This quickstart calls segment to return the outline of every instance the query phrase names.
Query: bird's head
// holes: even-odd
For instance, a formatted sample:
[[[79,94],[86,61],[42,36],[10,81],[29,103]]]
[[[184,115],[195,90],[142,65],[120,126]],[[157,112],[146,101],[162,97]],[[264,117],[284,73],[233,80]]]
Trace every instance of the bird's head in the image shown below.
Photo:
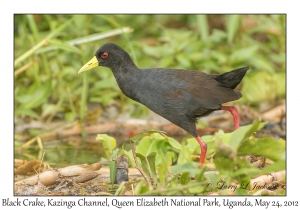
[[[98,66],[104,66],[109,68],[113,70],[115,68],[125,63],[125,64],[132,63],[132,61],[128,53],[122,49],[122,48],[115,44],[111,43],[107,43],[101,47],[97,50],[94,57],[88,62],[79,70],[78,74],[89,70]]]

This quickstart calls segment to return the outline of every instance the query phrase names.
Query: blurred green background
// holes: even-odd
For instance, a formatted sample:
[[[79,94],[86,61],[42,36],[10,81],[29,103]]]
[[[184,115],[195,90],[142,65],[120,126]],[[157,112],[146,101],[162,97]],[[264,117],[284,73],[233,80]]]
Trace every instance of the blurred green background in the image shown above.
[[[108,42],[114,42],[129,52],[137,66],[141,68],[150,68],[154,67],[192,69],[214,74],[220,73],[244,66],[250,66],[251,70],[247,74],[242,83],[242,89],[243,97],[236,103],[242,103],[258,109],[260,104],[264,102],[274,104],[280,100],[285,99],[286,73],[286,15],[137,15],[36,15],[14,15],[14,68],[14,93],[15,125],[27,123],[32,120],[36,120],[48,123],[57,120],[61,121],[72,122],[76,119],[83,119],[88,113],[88,105],[95,103],[104,108],[117,103],[121,113],[128,112],[133,116],[147,115],[147,108],[133,101],[122,94],[110,70],[103,67],[78,75],[78,71],[85,63],[91,59],[98,48]]]

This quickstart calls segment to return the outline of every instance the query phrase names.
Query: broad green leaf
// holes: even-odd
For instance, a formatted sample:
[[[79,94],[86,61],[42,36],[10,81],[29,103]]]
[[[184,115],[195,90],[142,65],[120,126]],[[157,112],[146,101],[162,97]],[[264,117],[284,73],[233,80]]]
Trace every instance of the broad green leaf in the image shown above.
[[[138,144],[136,147],[136,152],[141,154],[145,156],[146,155],[152,152],[153,144],[156,144],[156,141],[151,139],[151,138],[147,136],[143,138],[142,139]]]
[[[189,147],[186,147],[183,145],[182,144],[182,148],[180,152],[178,157],[177,164],[183,164],[181,163],[191,162],[192,160],[192,153],[193,155],[192,151],[187,148]]]
[[[164,186],[166,182],[169,175],[169,168],[172,164],[172,160],[174,157],[175,156],[173,152],[168,152],[165,154],[160,150],[159,152],[158,150],[158,155],[164,158],[161,158],[161,160],[159,164],[157,164],[157,170],[159,179],[159,183],[163,186]]]
[[[149,192],[149,190],[150,186],[145,184],[144,178],[143,180],[139,181],[136,185],[134,189],[135,195],[139,195]]]
[[[259,139],[253,138],[243,142],[241,146],[238,149],[238,155],[246,155],[250,154],[262,156],[271,159],[275,161],[280,160],[284,160],[286,159],[286,155],[285,151],[286,145],[284,140],[280,139],[281,140],[276,140],[272,138],[268,137],[264,137],[266,138],[257,138]]]
[[[207,157],[213,153],[214,151],[215,153],[215,140],[216,140],[215,136],[210,135],[206,135],[201,137],[203,141],[207,144],[207,151],[206,155]],[[190,150],[191,154],[194,154],[199,155],[201,150],[199,144],[195,138],[189,138],[188,137],[186,146],[182,146],[182,147],[186,147]],[[220,132],[224,132],[220,130]]]
[[[235,162],[234,163],[235,155],[235,151],[226,143],[224,143],[220,140],[219,140],[215,142],[216,144],[216,153],[214,157],[214,161],[216,168],[220,171],[229,171],[229,172],[234,170]]]
[[[157,153],[155,160],[156,165],[160,164],[163,158],[165,158],[165,155],[168,151],[177,152],[181,150],[181,145],[175,140],[169,137],[162,136],[160,133],[155,132],[148,136],[143,137],[136,147],[136,152],[146,156],[153,152]],[[158,151],[162,151],[164,154],[162,157]],[[145,132],[141,134],[144,134],[148,132]],[[139,135],[138,133],[138,137],[140,137]]]
[[[232,177],[237,177],[243,175],[245,175],[249,177],[253,177],[262,173],[261,170],[260,170],[257,168],[250,166],[250,164],[246,167],[244,167],[239,169],[235,171],[234,172],[232,175]]]
[[[120,154],[125,155],[128,159],[133,167],[135,167],[136,166],[133,155],[131,150],[129,151],[123,150],[125,149],[120,149]]]
[[[200,146],[196,139],[194,138],[189,138],[185,141],[187,141],[186,145],[182,145],[182,147],[186,147],[187,148],[194,154],[197,153],[195,154],[199,154],[200,150]]]
[[[262,169],[262,173],[265,174],[267,174],[273,172],[277,172],[282,170],[286,170],[286,160],[284,159],[285,160],[281,160],[277,161],[274,163],[270,165],[269,165]]]
[[[240,128],[234,131],[230,137],[229,141],[229,145],[231,146],[234,151],[236,151],[239,145],[242,141],[250,136],[250,135],[259,130],[265,126],[266,122],[260,122],[257,120],[255,120],[252,124],[240,127]]]
[[[141,155],[143,154],[137,153],[136,152],[136,156],[140,159],[141,163],[141,166],[143,170],[147,175],[149,177],[151,177],[151,173],[149,169],[149,167],[146,160],[145,156]]]
[[[116,147],[116,142],[115,138],[112,137],[107,135],[108,134],[98,134],[96,138],[96,140],[100,140],[102,144],[104,151],[107,157],[111,157],[111,155],[113,151]]]
[[[180,182],[182,185],[186,185],[190,180],[189,174],[191,174],[189,172],[186,172],[182,173],[180,180]]]
[[[179,142],[174,139],[170,137],[167,137],[167,139],[170,145],[175,148],[179,150],[181,150],[182,146]]]
[[[147,175],[155,180],[156,180],[156,176],[155,159],[156,153],[152,153],[147,156],[146,157],[140,154],[141,153],[136,153],[136,156],[140,159],[141,163],[141,166],[144,171]]]
[[[135,142],[141,139],[146,136],[150,136],[148,135],[156,133],[162,134],[166,133],[164,131],[152,130],[150,131],[148,131],[137,134],[131,137],[130,138],[131,141]]]
[[[187,163],[178,164],[172,167],[171,168],[171,172],[176,175],[178,174],[185,173],[185,172],[190,173],[190,174],[192,177],[201,172],[201,171],[199,167],[199,163],[191,162],[185,162]]]

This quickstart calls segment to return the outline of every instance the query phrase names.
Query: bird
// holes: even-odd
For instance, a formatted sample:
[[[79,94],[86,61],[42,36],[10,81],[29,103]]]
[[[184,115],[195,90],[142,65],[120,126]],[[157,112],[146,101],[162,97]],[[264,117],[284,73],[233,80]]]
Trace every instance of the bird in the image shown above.
[[[199,162],[202,167],[206,157],[207,145],[198,134],[196,128],[196,124],[198,119],[211,113],[218,110],[224,110],[228,111],[232,114],[234,121],[234,129],[239,129],[239,117],[237,108],[233,106],[223,106],[224,103],[236,100],[242,97],[241,92],[235,89],[242,80],[246,73],[249,67],[242,67],[231,71],[216,75],[212,75],[196,70],[171,69],[165,68],[153,68],[141,69],[137,67],[127,52],[115,43],[106,43],[97,50],[93,58],[88,62],[79,70],[78,74],[100,66],[108,67],[112,72],[122,92],[128,97],[144,105],[154,112],[168,120],[186,131],[194,137],[200,145],[201,151]]]

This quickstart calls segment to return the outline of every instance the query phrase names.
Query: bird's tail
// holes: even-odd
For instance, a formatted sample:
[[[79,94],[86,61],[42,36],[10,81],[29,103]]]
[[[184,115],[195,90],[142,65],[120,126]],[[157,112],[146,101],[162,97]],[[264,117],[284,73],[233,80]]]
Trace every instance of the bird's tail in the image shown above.
[[[216,75],[214,79],[218,81],[220,83],[225,87],[233,89],[239,84],[245,75],[247,71],[248,69],[249,71],[249,67],[241,67],[243,68],[236,69],[229,72],[224,73],[219,75]]]

